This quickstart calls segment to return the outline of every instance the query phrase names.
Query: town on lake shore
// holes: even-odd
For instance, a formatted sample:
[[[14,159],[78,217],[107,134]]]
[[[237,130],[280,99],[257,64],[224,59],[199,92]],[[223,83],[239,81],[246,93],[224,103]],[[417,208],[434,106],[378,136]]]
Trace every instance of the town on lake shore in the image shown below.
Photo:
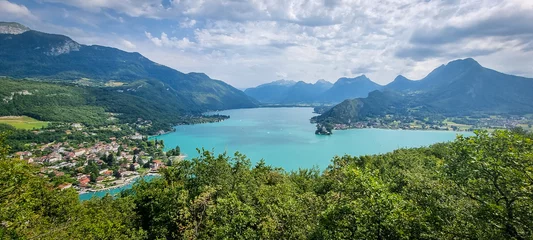
[[[59,189],[75,188],[80,194],[86,192],[106,190],[112,188],[120,187],[130,183],[140,177],[157,174],[161,168],[165,168],[185,158],[181,153],[179,146],[164,152],[164,141],[152,140],[146,135],[139,133],[135,128],[141,128],[148,123],[138,124],[113,124],[106,126],[87,126],[79,123],[65,124],[51,124],[47,127],[39,130],[14,130],[10,136],[14,141],[14,148],[19,151],[15,152],[13,156],[39,167],[39,175],[48,179]],[[47,143],[40,141],[39,136],[52,140]],[[37,138],[27,140],[29,135]]]

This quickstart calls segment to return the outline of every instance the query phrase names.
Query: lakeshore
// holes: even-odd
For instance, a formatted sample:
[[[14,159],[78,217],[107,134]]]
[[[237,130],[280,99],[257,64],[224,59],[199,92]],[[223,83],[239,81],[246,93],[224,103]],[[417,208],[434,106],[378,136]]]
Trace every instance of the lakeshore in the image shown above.
[[[267,164],[276,167],[281,167],[288,171],[317,167],[322,170],[330,164],[333,157],[348,154],[356,156],[385,153],[401,148],[428,146],[435,143],[453,141],[458,134],[472,136],[473,132],[436,131],[389,130],[372,128],[356,129],[335,132],[335,136],[322,136],[314,134],[315,125],[310,123],[309,119],[315,115],[312,108],[265,108],[228,110],[219,112],[232,117],[222,122],[205,124],[176,126],[176,131],[165,135],[157,136],[150,139],[165,141],[165,151],[179,145],[182,153],[192,158],[200,156],[196,149],[201,148],[219,153],[226,153],[231,156],[237,151],[249,157],[254,165],[263,158]]]
[[[118,186],[109,187],[105,189],[103,189],[81,193],[79,195],[79,199],[80,201],[84,201],[89,200],[94,197],[100,198],[105,196],[108,194],[112,196],[115,196],[124,190],[129,189],[138,181],[141,179],[148,182],[154,179],[155,178],[160,176],[159,174],[155,174],[151,173],[141,177],[137,177],[128,182]]]

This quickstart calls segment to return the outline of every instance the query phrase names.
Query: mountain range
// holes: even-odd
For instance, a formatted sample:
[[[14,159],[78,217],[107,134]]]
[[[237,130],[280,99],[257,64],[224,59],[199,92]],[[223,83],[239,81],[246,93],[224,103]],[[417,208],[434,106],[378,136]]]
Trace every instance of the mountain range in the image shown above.
[[[353,78],[348,78],[344,77],[339,79],[333,84],[322,79],[313,84],[300,81],[284,80],[280,80],[269,83],[263,84],[253,88],[249,88],[244,91],[247,95],[256,99],[260,102],[266,104],[298,104],[302,103],[307,104],[324,104],[339,103],[346,99],[361,97],[366,97],[369,92],[383,88],[384,87],[372,81],[364,75]]]
[[[0,76],[8,77],[12,80],[23,79],[66,85],[81,89],[86,102],[97,103],[107,111],[116,113],[120,116],[129,115],[155,119],[164,115],[179,116],[211,110],[218,110],[236,108],[256,107],[258,102],[241,91],[219,80],[212,79],[203,73],[183,73],[174,69],[158,64],[135,52],[127,52],[114,48],[95,45],[86,45],[80,44],[66,36],[35,31],[17,23],[10,23],[0,22]],[[144,109],[148,110],[148,106],[152,107],[161,113],[156,115],[150,114],[146,115],[147,111],[138,111]],[[14,100],[24,101],[24,96],[20,96]],[[105,95],[93,95],[99,93],[105,92]],[[30,87],[31,81],[24,84]]]
[[[367,98],[347,99],[314,119],[318,122],[343,123],[389,114],[396,114],[426,116],[432,115],[455,116],[462,116],[484,114],[522,115],[533,113],[533,79],[505,74],[482,66],[472,58],[467,58],[450,62],[435,69],[424,78],[417,81],[410,80],[402,76],[398,76],[395,80],[387,85],[380,91],[371,92]]]

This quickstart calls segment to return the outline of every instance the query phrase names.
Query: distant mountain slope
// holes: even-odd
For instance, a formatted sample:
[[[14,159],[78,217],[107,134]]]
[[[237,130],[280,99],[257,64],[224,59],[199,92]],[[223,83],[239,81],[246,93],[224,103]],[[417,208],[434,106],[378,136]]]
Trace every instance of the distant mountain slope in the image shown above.
[[[402,75],[398,75],[393,81],[386,85],[383,89],[387,90],[396,91],[407,91],[414,90],[417,88],[419,81],[415,81],[408,79]]]
[[[434,70],[424,78],[418,81],[411,81],[411,85],[410,90],[414,90],[418,92],[420,99],[424,99],[427,105],[449,114],[458,113],[484,112],[499,113],[529,113],[533,112],[533,79],[505,74],[482,66],[472,58],[453,61]]]
[[[405,102],[399,101],[403,95],[397,93],[388,91],[384,92],[376,90],[368,94],[368,97],[364,98],[347,99],[341,103],[336,105],[322,114],[313,118],[313,121],[321,123],[326,122],[348,124],[351,122],[361,120],[367,117],[375,117],[391,113],[398,109],[402,109]]]
[[[94,86],[102,85],[111,86],[124,86],[152,88],[148,91],[138,91],[134,88],[130,88],[130,94],[143,98],[153,98],[157,99],[165,95],[162,104],[173,104],[175,108],[184,111],[194,110],[192,111],[215,110],[232,108],[255,107],[257,102],[240,91],[221,81],[210,79],[207,75],[195,73],[186,74],[153,62],[138,53],[131,53],[108,47],[94,45],[90,46],[80,44],[65,36],[29,30],[16,34],[0,34],[0,76],[8,76],[16,78],[29,78],[79,83]],[[12,23],[0,23],[0,26],[12,25]]]
[[[364,97],[368,96],[368,93],[382,88],[382,86],[372,81],[364,75],[354,78],[340,78],[330,89],[320,96],[320,101],[325,102],[336,103],[341,102],[346,99],[350,99]]]
[[[282,103],[290,104],[293,103],[316,103],[318,97],[333,86],[333,84],[324,80],[318,80],[315,84],[307,83],[300,81],[291,87],[289,89],[286,96],[282,101]]]
[[[245,93],[263,103],[287,104],[308,103],[339,103],[346,99],[361,97],[366,97],[371,91],[382,89],[382,86],[373,82],[364,75],[354,78],[340,78],[333,84],[324,80],[319,80],[314,84],[306,83],[302,81],[298,82],[283,82],[277,81],[259,86],[254,88],[247,89]]]
[[[296,83],[296,81],[290,80],[278,80],[273,82],[264,84],[258,86],[253,88],[249,88],[244,91],[247,95],[257,100],[262,103],[281,103],[287,96],[290,87],[294,86]]]
[[[434,70],[420,81],[412,81],[400,76],[384,88],[385,92],[380,94],[374,93],[368,97],[344,101],[323,114],[315,118],[318,121],[327,121],[331,123],[346,123],[347,119],[360,120],[371,117],[388,114],[395,114],[416,115],[420,116],[440,114],[446,116],[468,115],[481,113],[486,114],[507,114],[520,115],[533,113],[533,79],[515,76],[502,73],[483,67],[471,58],[453,61]]]

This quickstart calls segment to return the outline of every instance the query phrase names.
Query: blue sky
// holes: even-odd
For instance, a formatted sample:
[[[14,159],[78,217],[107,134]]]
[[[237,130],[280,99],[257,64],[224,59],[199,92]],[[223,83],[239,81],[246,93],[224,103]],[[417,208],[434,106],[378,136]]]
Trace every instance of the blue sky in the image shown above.
[[[400,74],[412,79],[420,79],[440,65],[458,58],[473,57],[485,66],[507,73],[529,77],[533,77],[533,1],[529,0],[247,0],[26,0],[0,0],[0,21],[17,21],[35,30],[66,35],[81,43],[111,46],[127,51],[139,52],[154,61],[184,72],[203,72],[214,78],[223,80],[239,88],[244,88],[279,79],[302,80],[308,82],[324,79],[333,82],[342,77],[352,77],[365,74],[377,83],[386,84]]]

